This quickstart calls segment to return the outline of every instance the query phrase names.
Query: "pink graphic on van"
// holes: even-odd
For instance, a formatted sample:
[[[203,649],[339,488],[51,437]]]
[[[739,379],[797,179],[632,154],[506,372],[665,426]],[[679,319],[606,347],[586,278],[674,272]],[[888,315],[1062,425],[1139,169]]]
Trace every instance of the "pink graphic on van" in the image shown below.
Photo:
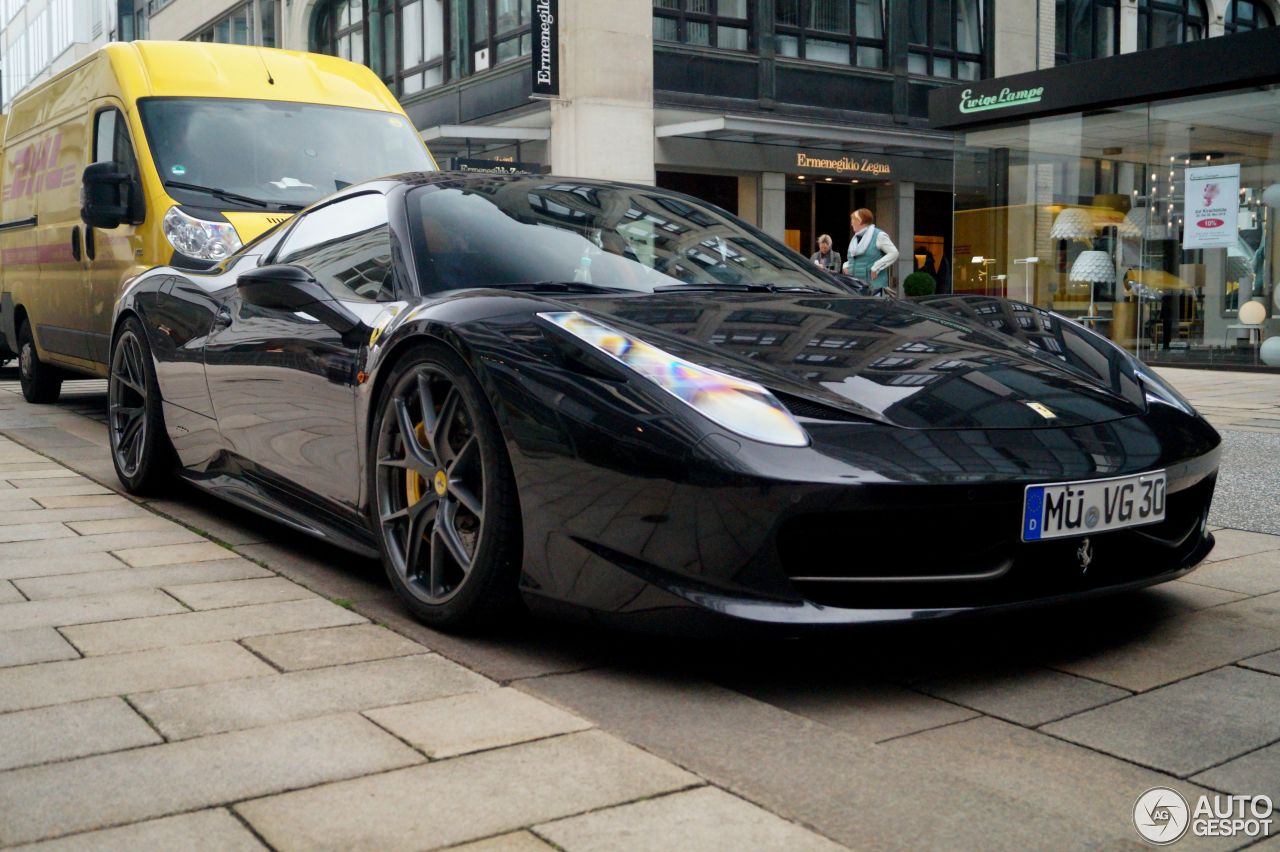
[[[56,189],[71,185],[75,178],[75,165],[58,166],[58,160],[62,143],[62,133],[58,132],[48,138],[40,139],[18,149],[11,161],[12,179],[4,191],[4,201],[11,201],[34,195],[40,191]]]

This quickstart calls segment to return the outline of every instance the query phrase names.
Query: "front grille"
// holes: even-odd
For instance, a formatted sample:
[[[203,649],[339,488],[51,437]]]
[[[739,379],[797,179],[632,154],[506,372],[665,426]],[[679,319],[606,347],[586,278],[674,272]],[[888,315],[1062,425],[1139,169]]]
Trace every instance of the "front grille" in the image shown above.
[[[1092,535],[1089,567],[1082,571],[1079,538],[1024,543],[1019,538],[1021,503],[969,505],[962,507],[932,507],[929,516],[902,510],[810,514],[787,520],[778,534],[778,550],[785,571],[804,598],[820,605],[853,608],[940,608],[996,605],[1135,582],[1173,570],[1188,559],[1199,544],[1214,485],[1213,476],[1169,496],[1165,520],[1159,524]]]

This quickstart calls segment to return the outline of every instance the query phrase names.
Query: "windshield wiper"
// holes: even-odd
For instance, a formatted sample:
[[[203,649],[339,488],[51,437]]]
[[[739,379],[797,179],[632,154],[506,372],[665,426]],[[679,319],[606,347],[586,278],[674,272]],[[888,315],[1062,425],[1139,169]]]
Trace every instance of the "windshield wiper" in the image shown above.
[[[618,293],[637,292],[626,288],[612,287],[584,282],[544,280],[529,282],[507,282],[479,285],[484,288],[529,290],[536,292],[588,292]]]
[[[221,199],[249,205],[289,212],[296,212],[304,209],[302,205],[274,202],[239,194],[218,188],[176,181],[165,180],[164,187],[204,193]]]
[[[824,293],[828,292],[814,287],[752,283],[748,284],[738,283],[697,283],[695,284],[661,285],[653,288],[655,292],[708,291],[751,292],[787,293],[795,292],[816,293]]]

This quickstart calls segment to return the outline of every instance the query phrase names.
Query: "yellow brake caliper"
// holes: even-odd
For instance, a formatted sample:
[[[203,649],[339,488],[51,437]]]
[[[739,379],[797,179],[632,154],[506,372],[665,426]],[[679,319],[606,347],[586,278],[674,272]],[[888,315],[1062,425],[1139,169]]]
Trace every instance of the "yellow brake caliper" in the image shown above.
[[[412,506],[423,499],[428,489],[429,485],[422,475],[412,470],[406,470],[405,482],[407,505]],[[415,434],[421,445],[426,446],[425,423],[419,423],[415,428]]]

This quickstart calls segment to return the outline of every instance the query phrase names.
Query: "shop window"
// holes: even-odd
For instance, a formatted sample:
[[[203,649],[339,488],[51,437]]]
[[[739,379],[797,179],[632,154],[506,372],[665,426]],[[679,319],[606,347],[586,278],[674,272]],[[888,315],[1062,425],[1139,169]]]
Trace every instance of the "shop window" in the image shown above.
[[[937,0],[927,3],[910,3],[908,10],[908,71],[913,74],[968,80],[981,79],[984,71],[983,52],[983,37],[984,25],[981,0]]]
[[[1141,48],[1158,48],[1206,38],[1208,17],[1204,0],[1139,0],[1138,43]]]
[[[779,55],[840,64],[877,68],[883,67],[885,50],[884,9],[882,0],[777,0],[775,8],[776,47]]]
[[[1224,27],[1226,34],[1245,32],[1275,26],[1275,20],[1270,10],[1263,4],[1254,0],[1231,0],[1224,21]]]
[[[1119,53],[1118,0],[1057,0],[1055,18],[1055,40],[1056,64],[1060,65],[1072,62],[1112,56]]]
[[[751,17],[754,4],[746,0],[654,0],[653,34],[656,41],[677,42],[692,45],[742,51],[750,50]]]

